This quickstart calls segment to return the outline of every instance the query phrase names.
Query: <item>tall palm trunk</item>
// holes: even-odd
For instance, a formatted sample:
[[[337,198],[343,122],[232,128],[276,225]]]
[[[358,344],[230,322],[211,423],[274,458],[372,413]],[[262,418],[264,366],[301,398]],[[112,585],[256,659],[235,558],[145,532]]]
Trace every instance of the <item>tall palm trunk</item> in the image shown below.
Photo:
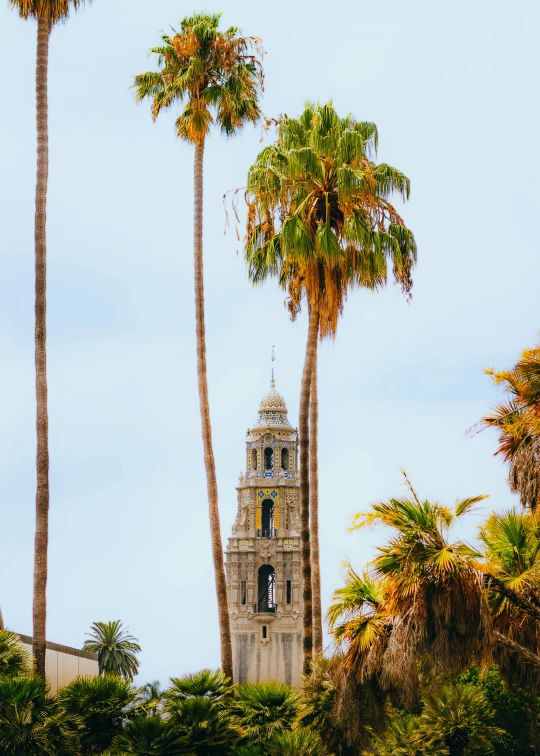
[[[309,485],[311,554],[313,625],[313,654],[316,659],[323,656],[323,635],[320,574],[319,537],[318,478],[318,400],[317,377],[317,351],[313,360],[310,394],[309,425]]]
[[[203,258],[203,171],[204,141],[195,145],[194,180],[194,264],[198,387],[199,393],[205,468],[206,472],[211,536],[221,642],[221,659],[223,672],[232,679],[233,675],[232,662],[232,650],[225,574],[218,505],[218,494],[212,440],[207,378],[205,332]]]
[[[2,612],[1,607],[0,609],[0,630],[4,630],[5,629]]]
[[[301,523],[301,555],[303,586],[303,670],[307,675],[310,671],[313,649],[312,583],[311,566],[311,557],[309,512],[310,502],[309,467],[309,413],[311,380],[318,339],[319,316],[317,308],[310,306],[307,345],[301,387],[299,416],[300,454],[300,501]]]
[[[38,16],[36,81],[37,131],[37,168],[35,226],[35,358],[37,414],[37,475],[33,618],[33,652],[36,674],[45,680],[46,628],[46,599],[49,497],[49,466],[46,355],[46,203],[48,172],[48,107],[47,94],[48,54],[51,25],[48,20]]]

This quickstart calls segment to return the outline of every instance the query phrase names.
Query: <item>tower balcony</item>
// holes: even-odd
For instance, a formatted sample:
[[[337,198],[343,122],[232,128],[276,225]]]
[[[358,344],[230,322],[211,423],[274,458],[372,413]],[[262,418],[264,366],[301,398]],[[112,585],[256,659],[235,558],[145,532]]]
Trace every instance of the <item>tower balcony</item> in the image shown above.
[[[253,614],[276,614],[278,605],[275,603],[271,603],[261,602],[258,604],[253,604]]]

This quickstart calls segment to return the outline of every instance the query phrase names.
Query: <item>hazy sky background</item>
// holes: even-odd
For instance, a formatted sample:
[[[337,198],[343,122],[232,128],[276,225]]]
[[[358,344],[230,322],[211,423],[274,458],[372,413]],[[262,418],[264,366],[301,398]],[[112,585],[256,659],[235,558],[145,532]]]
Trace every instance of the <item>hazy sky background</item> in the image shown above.
[[[376,499],[404,493],[399,467],[404,467],[421,494],[451,503],[459,496],[490,494],[484,512],[518,503],[509,492],[493,434],[465,435],[499,397],[482,370],[507,367],[537,338],[540,271],[537,236],[540,112],[538,104],[540,11],[537,2],[458,1],[447,2],[274,0],[271,4],[222,0],[223,22],[263,38],[266,55],[265,115],[297,114],[306,99],[333,100],[338,112],[377,122],[380,135],[379,159],[395,165],[411,177],[412,199],[402,212],[417,238],[419,258],[411,304],[391,285],[383,294],[356,293],[349,299],[336,341],[320,350],[320,493],[324,606],[340,583],[342,561],[348,556],[360,570],[383,537],[380,532],[347,533],[352,514]],[[121,618],[143,645],[141,682],[219,665],[219,647],[197,397],[192,274],[192,149],[175,139],[172,112],[153,125],[148,104],[135,104],[131,77],[154,66],[145,53],[194,6],[168,0],[97,0],[52,33],[50,53],[50,182],[48,213],[48,357],[51,469],[50,562],[48,597],[48,638],[79,647],[92,621]],[[4,93],[0,126],[0,392],[0,601],[8,627],[31,634],[35,474],[35,426],[33,340],[33,223],[35,164],[35,23],[21,21],[5,4],[0,10],[0,61]],[[271,346],[276,345],[277,386],[288,402],[291,421],[296,425],[307,322],[290,323],[277,285],[251,288],[234,229],[224,235],[223,193],[244,185],[247,170],[262,145],[258,127],[229,142],[213,134],[207,145],[205,175],[205,247],[209,381],[223,533],[227,538],[236,514],[236,482],[244,461],[245,433],[269,384]],[[465,536],[473,539],[481,516],[471,516]]]

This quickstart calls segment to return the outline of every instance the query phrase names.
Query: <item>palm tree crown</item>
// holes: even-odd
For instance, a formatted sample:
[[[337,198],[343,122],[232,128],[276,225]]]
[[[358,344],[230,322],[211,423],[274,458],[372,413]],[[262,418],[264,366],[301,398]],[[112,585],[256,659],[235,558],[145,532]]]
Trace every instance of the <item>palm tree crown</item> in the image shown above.
[[[251,37],[240,37],[238,27],[231,27],[224,31],[219,31],[220,14],[195,14],[181,21],[181,30],[172,37],[165,34],[162,38],[163,44],[150,50],[158,55],[158,71],[148,72],[135,77],[135,87],[137,99],[152,98],[152,115],[155,120],[161,111],[176,103],[186,102],[176,122],[177,133],[179,137],[193,143],[203,142],[214,121],[225,135],[232,136],[248,122],[256,123],[260,117],[258,101],[258,92],[262,82],[262,68],[258,57],[259,41]]]
[[[492,375],[495,383],[504,387],[508,399],[496,407],[492,413],[482,418],[481,423],[486,427],[495,428],[499,434],[499,443],[497,451],[510,466],[509,482],[512,490],[519,493],[522,505],[535,510],[540,500],[540,345],[532,349],[525,350],[512,370],[495,372],[491,370],[485,372]]]
[[[320,335],[334,334],[347,290],[357,285],[378,288],[387,281],[387,260],[391,261],[395,277],[407,293],[411,287],[411,269],[416,259],[416,246],[413,236],[388,198],[394,191],[403,199],[409,198],[410,182],[404,174],[386,164],[375,164],[371,158],[377,150],[378,136],[375,124],[357,121],[351,116],[340,118],[331,104],[315,105],[308,103],[299,119],[283,117],[278,121],[278,141],[260,153],[248,176],[247,196],[249,209],[246,242],[246,255],[251,279],[256,283],[271,275],[277,276],[283,286],[289,288],[292,312],[298,309],[302,293],[306,294],[309,302],[320,310]]]
[[[71,9],[76,10],[87,2],[91,4],[92,0],[9,0],[9,5],[17,9],[20,16],[26,19],[30,17],[37,18],[45,18],[52,24],[68,19],[67,18]]]
[[[471,549],[463,542],[450,540],[450,530],[452,525],[486,497],[482,496],[468,498],[457,502],[453,509],[434,502],[420,501],[411,486],[412,499],[394,499],[373,504],[369,513],[357,514],[352,529],[373,524],[381,524],[393,529],[394,533],[387,543],[378,549],[379,553],[373,562],[374,575],[383,581],[387,593],[386,610],[390,615],[399,616],[404,626],[402,642],[417,644],[436,663],[461,668],[483,654],[490,644],[490,621],[480,573],[473,559]]]
[[[538,655],[540,648],[540,627],[537,616],[532,615],[527,609],[540,607],[540,523],[537,514],[523,513],[510,510],[502,513],[492,513],[480,530],[480,540],[482,547],[479,554],[483,562],[482,566],[489,586],[488,601],[496,631]],[[513,682],[531,688],[537,684],[538,671],[529,664],[519,663],[515,655],[504,648],[498,648],[498,662],[505,677]],[[497,586],[492,586],[492,577],[497,580]]]
[[[110,622],[95,622],[92,626],[90,635],[91,639],[84,642],[84,650],[97,654],[100,673],[104,675],[118,675],[132,681],[138,670],[139,662],[136,656],[141,650],[136,638],[123,629],[121,620]]]

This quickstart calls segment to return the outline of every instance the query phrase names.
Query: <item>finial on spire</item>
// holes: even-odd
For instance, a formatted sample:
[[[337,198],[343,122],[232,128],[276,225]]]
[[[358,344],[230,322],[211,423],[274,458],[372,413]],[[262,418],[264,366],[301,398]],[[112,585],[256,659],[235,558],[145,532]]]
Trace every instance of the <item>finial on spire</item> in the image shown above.
[[[276,358],[275,355],[275,348],[276,347],[272,346],[272,361],[271,382],[271,388],[275,388],[274,368],[273,364]]]

